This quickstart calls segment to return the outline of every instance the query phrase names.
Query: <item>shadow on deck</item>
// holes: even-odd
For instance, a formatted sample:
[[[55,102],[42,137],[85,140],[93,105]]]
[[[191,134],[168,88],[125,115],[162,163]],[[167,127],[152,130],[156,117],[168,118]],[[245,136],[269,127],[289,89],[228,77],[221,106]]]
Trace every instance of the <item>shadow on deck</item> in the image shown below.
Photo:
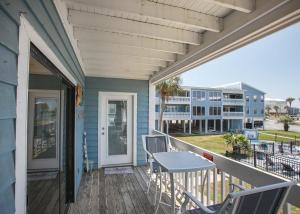
[[[148,167],[145,166],[141,167],[134,167],[134,173],[128,174],[104,175],[104,169],[95,170],[92,174],[84,174],[76,203],[70,205],[69,214],[84,214],[88,213],[91,214],[97,213],[102,214],[106,213],[129,214],[153,214],[155,209],[153,204],[154,198],[154,186],[153,184],[149,196],[146,192],[147,190],[148,172]],[[158,212],[159,214],[168,213],[165,209],[160,208]]]

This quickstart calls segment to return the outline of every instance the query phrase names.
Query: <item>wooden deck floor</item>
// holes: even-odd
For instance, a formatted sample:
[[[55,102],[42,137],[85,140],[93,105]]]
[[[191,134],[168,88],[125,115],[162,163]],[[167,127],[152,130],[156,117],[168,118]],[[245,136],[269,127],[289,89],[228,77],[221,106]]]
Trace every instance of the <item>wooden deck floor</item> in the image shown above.
[[[147,169],[146,167],[134,167],[134,173],[128,174],[108,175],[104,175],[104,170],[102,169],[94,171],[91,175],[85,173],[82,179],[80,190],[78,195],[77,202],[70,205],[69,214],[103,214],[107,213],[126,214],[154,214],[154,206],[152,205],[153,199],[153,189],[149,195],[146,192],[147,188],[146,181],[148,180]],[[165,209],[160,208],[158,213],[166,213]]]

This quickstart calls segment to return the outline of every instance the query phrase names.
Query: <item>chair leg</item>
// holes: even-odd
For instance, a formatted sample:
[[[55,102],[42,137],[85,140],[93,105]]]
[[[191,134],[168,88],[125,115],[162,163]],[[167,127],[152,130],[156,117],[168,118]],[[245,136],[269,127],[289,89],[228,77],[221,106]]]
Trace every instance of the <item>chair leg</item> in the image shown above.
[[[147,193],[148,194],[149,193],[151,184],[153,173],[151,163],[150,166],[150,176],[148,184]]]
[[[155,191],[154,202],[154,206],[156,204],[157,196],[158,180],[158,174],[156,174],[155,183]]]
[[[155,212],[155,214],[157,213],[159,208],[162,196],[162,173],[160,173],[160,187],[159,198]]]

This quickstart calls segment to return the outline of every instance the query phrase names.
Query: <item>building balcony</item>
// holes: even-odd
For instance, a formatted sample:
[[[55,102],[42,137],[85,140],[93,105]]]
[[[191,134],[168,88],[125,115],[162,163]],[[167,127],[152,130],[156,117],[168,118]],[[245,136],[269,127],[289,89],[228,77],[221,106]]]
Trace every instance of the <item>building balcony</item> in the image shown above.
[[[104,169],[96,170],[90,174],[85,174],[82,180],[79,194],[76,203],[71,204],[69,214],[90,213],[154,213],[155,208],[153,204],[155,188],[154,182],[152,185],[149,194],[146,193],[147,189],[147,182],[149,181],[150,171],[148,166],[133,167],[133,174],[104,175]],[[170,142],[173,148],[178,151],[188,151],[207,157],[216,164],[216,168],[207,173],[203,172],[183,173],[175,173],[174,175],[176,202],[177,207],[181,205],[182,193],[186,190],[190,192],[200,201],[205,205],[209,205],[222,202],[226,197],[230,190],[230,183],[238,184],[247,189],[287,181],[287,179],[283,178],[226,157],[195,146],[170,136]],[[298,184],[291,189],[281,213],[285,214],[292,213],[299,213],[300,209],[300,202],[299,198],[300,192],[300,185]],[[162,181],[163,194],[162,198],[165,203],[170,203],[170,179],[168,177]],[[161,205],[157,213],[171,213],[170,207]],[[162,134],[155,130],[154,134]]]
[[[229,99],[223,98],[223,102],[222,100],[223,105],[239,106],[243,106],[245,102],[244,103],[244,99]]]
[[[190,97],[178,96],[171,96],[166,102],[166,104],[190,104]],[[160,98],[158,97],[156,97],[156,104],[159,104],[160,102]]]
[[[243,118],[244,116],[244,112],[223,112],[223,118],[226,118],[224,119],[229,118],[233,118],[231,117],[236,118]]]
[[[163,120],[186,120],[190,119],[190,112],[164,112],[163,116]],[[156,112],[156,120],[159,120],[160,117],[160,113],[158,112]]]

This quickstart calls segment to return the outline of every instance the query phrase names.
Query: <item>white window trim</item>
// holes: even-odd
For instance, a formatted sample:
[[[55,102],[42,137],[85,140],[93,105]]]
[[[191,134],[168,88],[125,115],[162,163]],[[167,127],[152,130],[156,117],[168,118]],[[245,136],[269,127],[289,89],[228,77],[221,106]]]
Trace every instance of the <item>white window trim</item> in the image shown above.
[[[98,94],[98,127],[97,125],[98,133],[98,152],[98,168],[100,168],[103,166],[101,162],[101,130],[100,132],[102,126],[101,121],[101,110],[100,106],[102,106],[102,101],[101,99],[102,95],[108,94],[114,94],[132,96],[133,98],[133,154],[132,152],[133,158],[133,165],[136,166],[137,166],[137,93],[117,92],[107,92],[99,91]]]
[[[20,17],[19,38],[18,75],[17,97],[16,106],[17,117],[16,118],[16,152],[15,173],[16,177],[15,190],[15,204],[16,214],[22,214],[26,213],[27,187],[27,136],[28,102],[28,91],[29,71],[30,49],[30,43],[32,43],[56,66],[75,86],[77,82],[73,76],[69,72],[55,54],[41,37],[30,23],[22,13]]]

